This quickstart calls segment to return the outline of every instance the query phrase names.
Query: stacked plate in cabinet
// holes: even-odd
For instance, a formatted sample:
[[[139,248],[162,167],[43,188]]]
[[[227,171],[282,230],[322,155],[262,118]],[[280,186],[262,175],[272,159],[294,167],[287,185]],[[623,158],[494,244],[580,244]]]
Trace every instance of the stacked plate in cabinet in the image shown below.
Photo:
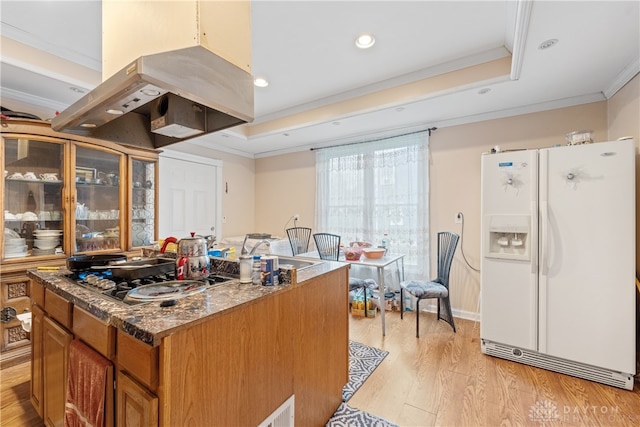
[[[27,256],[27,246],[25,238],[21,238],[19,234],[14,231],[9,229],[5,229],[4,250],[5,254],[5,258],[16,258],[23,257]]]
[[[34,256],[41,255],[47,255],[55,253],[55,248],[60,245],[60,237],[62,233],[62,230],[36,230],[33,232],[34,236],[34,241],[33,245],[34,247],[32,252]]]

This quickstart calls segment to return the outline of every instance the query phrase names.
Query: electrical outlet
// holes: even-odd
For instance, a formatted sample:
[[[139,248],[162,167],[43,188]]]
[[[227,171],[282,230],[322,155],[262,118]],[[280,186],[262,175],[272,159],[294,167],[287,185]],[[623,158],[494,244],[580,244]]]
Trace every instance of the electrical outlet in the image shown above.
[[[456,224],[461,223],[462,223],[462,213],[460,212],[458,212],[455,217],[455,222]]]
[[[293,218],[294,218],[294,221],[298,221],[300,219],[300,215],[296,213]]]
[[[226,216],[223,216],[222,222],[226,224],[227,220]]]

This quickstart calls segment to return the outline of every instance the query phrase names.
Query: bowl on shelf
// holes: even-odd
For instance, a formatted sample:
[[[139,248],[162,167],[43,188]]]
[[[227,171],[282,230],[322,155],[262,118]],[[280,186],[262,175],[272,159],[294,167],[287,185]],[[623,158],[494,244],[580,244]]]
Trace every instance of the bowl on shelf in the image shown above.
[[[40,239],[35,239],[34,242],[34,246],[40,249],[52,249],[59,245],[59,239],[46,239],[48,240]]]
[[[386,251],[386,249],[382,248],[363,248],[364,254],[366,258],[373,259],[379,259],[383,257]]]

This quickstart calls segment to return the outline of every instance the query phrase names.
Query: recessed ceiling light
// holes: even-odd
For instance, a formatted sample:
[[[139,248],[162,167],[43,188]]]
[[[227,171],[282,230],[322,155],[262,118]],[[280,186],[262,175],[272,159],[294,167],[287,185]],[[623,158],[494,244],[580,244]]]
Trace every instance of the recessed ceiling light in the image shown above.
[[[491,89],[489,88],[483,88],[478,91],[478,94],[482,95],[487,93],[491,91]]]
[[[254,85],[257,87],[267,87],[269,84],[269,82],[264,78],[259,77],[254,79]]]
[[[125,113],[121,110],[117,109],[107,109],[106,112],[113,115],[122,115]]]
[[[404,111],[405,108],[403,107],[398,107],[394,110],[397,112],[401,112]]]
[[[332,124],[336,126],[342,125],[341,124],[341,122],[337,121],[334,121]]]
[[[98,126],[94,123],[84,123],[80,125],[81,127],[88,128],[95,128]]]
[[[375,43],[375,39],[373,35],[366,33],[359,35],[355,42],[356,46],[361,49],[366,49],[372,47]]]
[[[288,137],[289,135],[289,133],[283,133],[283,136]]]
[[[78,93],[85,93],[85,90],[77,87],[69,87],[70,90]]]
[[[550,39],[541,43],[538,47],[538,49],[543,50],[547,49],[557,44],[558,43],[558,39]]]

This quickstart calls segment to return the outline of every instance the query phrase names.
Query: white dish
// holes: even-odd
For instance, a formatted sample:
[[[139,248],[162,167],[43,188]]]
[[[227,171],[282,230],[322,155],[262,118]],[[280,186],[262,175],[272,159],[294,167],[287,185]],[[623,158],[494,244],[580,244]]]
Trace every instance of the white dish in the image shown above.
[[[11,258],[15,258],[26,257],[27,255],[27,253],[25,251],[24,253],[6,254],[5,253],[5,258],[7,259]]]
[[[27,252],[27,245],[20,245],[22,246],[8,247],[5,246],[5,252],[6,254],[25,253]]]
[[[40,249],[34,248],[32,252],[33,255],[47,255],[54,254],[55,252],[55,248],[49,249]]]
[[[5,240],[5,246],[20,246],[26,244],[26,239],[22,238],[8,238],[6,239]]]
[[[7,239],[12,238],[20,238],[20,235],[16,232],[13,230],[6,228],[5,228],[4,232],[5,236]]]
[[[38,248],[38,249],[42,249],[46,250],[50,249],[54,249],[58,244],[57,242],[54,242],[50,244],[40,243],[34,243],[34,246]]]
[[[34,233],[34,237],[39,238],[58,238],[62,235],[59,233]]]

